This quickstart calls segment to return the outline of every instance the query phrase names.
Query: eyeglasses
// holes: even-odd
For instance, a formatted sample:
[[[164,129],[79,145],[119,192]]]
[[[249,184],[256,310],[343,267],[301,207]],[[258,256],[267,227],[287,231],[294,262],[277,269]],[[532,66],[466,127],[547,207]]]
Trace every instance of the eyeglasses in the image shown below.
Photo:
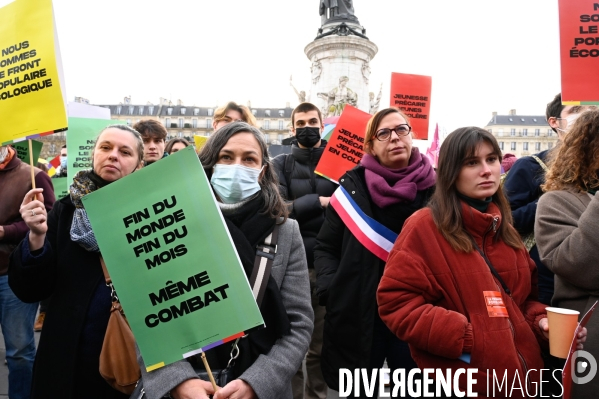
[[[377,140],[382,141],[386,141],[390,139],[392,132],[396,133],[398,137],[407,136],[411,131],[411,127],[407,124],[401,124],[392,129],[388,128],[384,128],[377,131],[374,136]]]

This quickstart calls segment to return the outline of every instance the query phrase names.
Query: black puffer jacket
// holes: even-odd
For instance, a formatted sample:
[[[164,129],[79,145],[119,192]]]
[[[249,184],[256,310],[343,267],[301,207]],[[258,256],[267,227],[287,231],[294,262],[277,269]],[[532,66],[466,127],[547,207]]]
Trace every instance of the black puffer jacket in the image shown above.
[[[376,291],[384,270],[385,263],[363,246],[342,221],[335,209],[330,208],[327,213],[325,222],[318,236],[314,252],[317,277],[317,292],[321,305],[326,305],[326,312],[321,359],[321,367],[326,384],[334,390],[339,390],[339,369],[344,368],[353,369],[370,367],[374,322],[378,314],[376,298]],[[413,202],[396,204],[385,208],[380,208],[373,203],[365,182],[365,168],[359,165],[341,177],[340,183],[364,213],[396,233],[400,233],[405,220],[415,212],[425,206],[435,189],[431,188],[418,192]]]
[[[338,186],[334,183],[314,173],[315,168],[324,152],[327,142],[322,139],[320,147],[304,149],[298,147],[297,143],[292,144],[292,154],[282,154],[274,158],[273,162],[279,178],[281,195],[287,200],[292,202],[292,207],[290,217],[297,220],[303,240],[309,269],[314,267],[313,250],[316,241],[316,237],[325,219],[325,209],[321,206],[319,197],[330,197]],[[287,160],[287,157],[293,157],[293,162]]]

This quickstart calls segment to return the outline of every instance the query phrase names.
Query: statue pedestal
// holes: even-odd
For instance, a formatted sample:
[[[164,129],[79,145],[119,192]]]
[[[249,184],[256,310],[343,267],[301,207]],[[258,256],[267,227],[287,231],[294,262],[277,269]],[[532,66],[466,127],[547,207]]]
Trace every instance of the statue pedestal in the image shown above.
[[[326,98],[332,90],[339,87],[339,78],[346,75],[349,79],[345,87],[357,95],[357,108],[366,112],[370,110],[369,92],[370,62],[378,52],[378,47],[369,40],[353,35],[344,36],[332,35],[317,39],[306,46],[304,52],[312,62],[312,78],[309,101],[318,106],[323,112],[323,118],[329,116],[328,108],[331,100]],[[326,24],[323,28],[329,28]]]

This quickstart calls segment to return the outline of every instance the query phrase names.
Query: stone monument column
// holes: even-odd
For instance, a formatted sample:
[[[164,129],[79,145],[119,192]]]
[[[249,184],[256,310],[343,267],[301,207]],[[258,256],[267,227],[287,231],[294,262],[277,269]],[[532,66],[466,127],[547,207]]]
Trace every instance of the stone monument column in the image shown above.
[[[366,112],[370,112],[369,79],[371,71],[370,62],[378,52],[378,47],[365,36],[365,30],[360,24],[354,13],[352,0],[321,0],[319,9],[322,24],[315,39],[305,47],[305,54],[312,63],[311,68],[311,102],[318,106],[323,112],[324,117],[339,115],[346,104],[350,104]]]

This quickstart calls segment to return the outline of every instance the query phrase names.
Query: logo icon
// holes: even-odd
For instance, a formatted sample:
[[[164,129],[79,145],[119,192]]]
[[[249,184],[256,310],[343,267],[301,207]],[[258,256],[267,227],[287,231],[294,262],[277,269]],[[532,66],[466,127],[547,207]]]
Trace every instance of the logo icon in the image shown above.
[[[589,382],[596,376],[598,369],[597,362],[593,355],[586,351],[582,350],[578,350],[573,353],[572,362],[572,370],[571,368],[573,382],[577,384],[585,384]]]

